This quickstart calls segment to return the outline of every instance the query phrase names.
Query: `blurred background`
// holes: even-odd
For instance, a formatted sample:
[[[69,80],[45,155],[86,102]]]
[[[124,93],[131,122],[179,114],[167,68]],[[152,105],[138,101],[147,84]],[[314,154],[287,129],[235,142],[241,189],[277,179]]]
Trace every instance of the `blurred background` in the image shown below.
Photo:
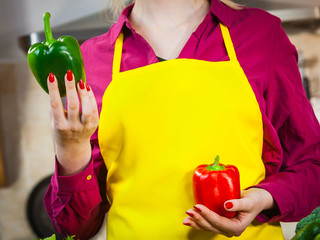
[[[49,179],[54,170],[54,147],[50,130],[50,122],[48,108],[48,97],[35,80],[27,65],[26,52],[30,45],[44,40],[42,14],[47,11],[51,13],[51,24],[55,37],[66,35],[74,36],[80,43],[91,37],[107,32],[111,23],[107,21],[105,16],[106,0],[50,0],[0,0],[0,7],[0,240],[28,240],[50,236],[54,231],[44,210],[42,202],[42,198],[48,184]],[[238,0],[237,2],[252,7],[260,7],[281,18],[284,28],[292,42],[299,52],[299,65],[305,89],[317,116],[320,120],[320,0]],[[290,239],[293,234],[295,223],[282,223],[286,239]],[[95,240],[106,239],[104,226]]]

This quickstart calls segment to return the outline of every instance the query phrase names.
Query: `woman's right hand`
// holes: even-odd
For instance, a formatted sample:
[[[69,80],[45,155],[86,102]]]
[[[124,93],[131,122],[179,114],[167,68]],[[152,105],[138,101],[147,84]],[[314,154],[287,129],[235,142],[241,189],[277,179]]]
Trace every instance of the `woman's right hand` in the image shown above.
[[[59,175],[72,175],[81,172],[89,164],[91,157],[91,149],[90,138],[97,128],[99,121],[99,115],[96,101],[91,88],[80,80],[77,85],[77,89],[75,86],[75,81],[72,73],[69,69],[65,76],[66,95],[68,102],[67,111],[64,109],[59,92],[57,79],[53,74],[49,74],[48,79],[48,85],[50,101],[50,113],[52,121],[52,128],[56,151],[57,158],[61,166],[59,169]]]

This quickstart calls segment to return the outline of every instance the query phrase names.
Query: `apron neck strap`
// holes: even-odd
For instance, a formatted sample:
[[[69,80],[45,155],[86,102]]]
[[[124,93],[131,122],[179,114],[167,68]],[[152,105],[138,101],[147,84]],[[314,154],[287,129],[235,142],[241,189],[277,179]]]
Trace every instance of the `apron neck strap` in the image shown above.
[[[230,61],[233,62],[238,61],[237,59],[235,50],[232,41],[229,30],[228,29],[224,24],[220,22],[219,24],[220,26],[221,31],[226,48]]]
[[[233,62],[237,61],[237,59],[234,47],[231,38],[228,28],[223,24],[220,22],[219,24],[228,55],[231,62]],[[123,42],[123,33],[121,32],[118,37],[115,43],[114,55],[113,64],[113,74],[116,74],[120,72],[121,58],[122,54]]]
[[[117,39],[115,43],[114,55],[113,62],[113,70],[112,68],[113,74],[116,74],[120,72],[121,59],[123,44],[123,33],[121,32]]]

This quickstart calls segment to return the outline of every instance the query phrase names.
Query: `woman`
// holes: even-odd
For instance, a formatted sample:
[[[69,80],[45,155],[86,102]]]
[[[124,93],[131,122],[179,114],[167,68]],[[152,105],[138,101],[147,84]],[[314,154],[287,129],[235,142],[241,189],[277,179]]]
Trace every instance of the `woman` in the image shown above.
[[[244,239],[283,239],[281,229],[277,221],[297,221],[320,204],[320,192],[318,187],[320,168],[320,154],[319,150],[320,128],[303,90],[297,64],[297,53],[282,29],[279,19],[261,10],[240,7],[228,1],[210,0],[136,0],[135,4],[127,7],[107,33],[87,41],[82,46],[88,85],[81,81],[75,89],[72,72],[65,74],[68,101],[67,114],[63,110],[55,77],[51,73],[48,78],[54,138],[56,146],[56,170],[45,198],[46,208],[56,228],[64,234],[75,235],[80,239],[88,239],[98,231],[108,210],[107,233],[109,239],[222,239],[236,235]],[[224,164],[235,164],[240,171],[242,198],[225,202],[225,210],[237,212],[237,217],[230,219],[220,216],[201,205],[195,205],[192,194],[192,172],[197,165],[211,162],[218,153]]]

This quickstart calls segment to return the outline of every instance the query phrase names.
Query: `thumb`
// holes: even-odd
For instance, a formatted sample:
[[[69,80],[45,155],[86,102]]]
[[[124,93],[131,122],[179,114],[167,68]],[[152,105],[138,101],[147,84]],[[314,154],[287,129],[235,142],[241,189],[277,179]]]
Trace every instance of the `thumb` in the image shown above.
[[[224,205],[225,209],[228,211],[236,212],[237,211],[250,211],[252,209],[252,205],[250,200],[246,198],[242,198],[240,199],[235,199],[226,201]]]

